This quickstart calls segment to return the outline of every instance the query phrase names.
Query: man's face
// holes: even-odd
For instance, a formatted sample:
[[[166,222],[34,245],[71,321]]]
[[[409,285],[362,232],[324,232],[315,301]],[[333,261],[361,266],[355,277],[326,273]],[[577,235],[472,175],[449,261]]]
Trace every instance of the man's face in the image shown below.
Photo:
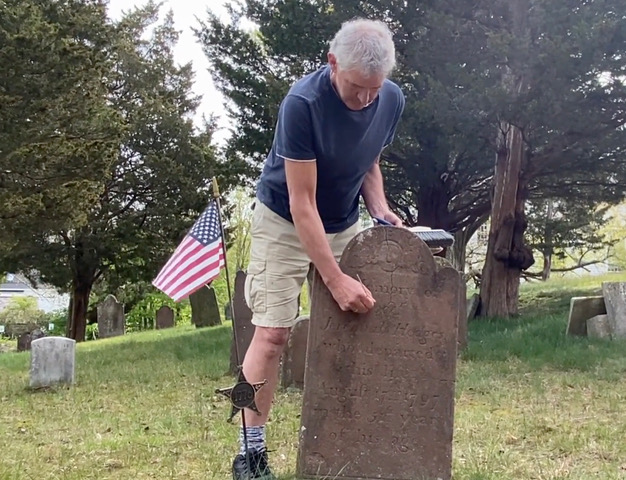
[[[328,54],[329,62],[331,69],[333,83],[341,99],[350,110],[360,110],[366,107],[375,100],[386,77],[382,74],[366,76],[355,70],[342,70],[337,64],[336,59],[333,54]]]

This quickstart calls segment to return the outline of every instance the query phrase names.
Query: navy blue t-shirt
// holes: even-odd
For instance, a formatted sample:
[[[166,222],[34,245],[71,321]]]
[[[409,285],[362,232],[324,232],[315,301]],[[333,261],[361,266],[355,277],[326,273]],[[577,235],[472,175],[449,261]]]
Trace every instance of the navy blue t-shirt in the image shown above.
[[[280,216],[292,222],[284,165],[285,158],[300,161],[317,161],[317,183],[316,198],[318,210],[326,232],[333,233],[343,231],[358,220],[358,208],[360,191],[364,177],[382,151],[393,139],[398,121],[404,108],[405,100],[400,88],[389,80],[385,80],[375,101],[360,111],[352,111],[344,104],[331,83],[329,66],[325,66],[301,79],[293,85],[280,106],[274,141],[257,186],[257,198]]]

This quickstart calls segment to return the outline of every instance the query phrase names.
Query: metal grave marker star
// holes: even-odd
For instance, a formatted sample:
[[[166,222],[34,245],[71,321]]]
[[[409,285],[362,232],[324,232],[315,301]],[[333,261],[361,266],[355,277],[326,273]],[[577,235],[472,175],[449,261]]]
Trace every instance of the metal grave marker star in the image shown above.
[[[216,393],[226,396],[230,401],[232,405],[232,408],[230,416],[227,421],[232,424],[232,419],[236,416],[239,411],[248,408],[254,411],[259,415],[261,414],[256,405],[256,393],[261,387],[267,383],[267,380],[253,384],[247,381],[243,372],[243,368],[239,366],[239,370],[237,382],[234,386],[216,390]]]

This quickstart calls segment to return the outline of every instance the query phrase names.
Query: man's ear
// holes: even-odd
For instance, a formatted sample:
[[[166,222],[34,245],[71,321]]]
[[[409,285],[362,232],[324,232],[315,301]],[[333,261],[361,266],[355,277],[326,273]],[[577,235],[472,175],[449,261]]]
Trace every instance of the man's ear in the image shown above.
[[[332,53],[329,52],[327,55],[328,61],[329,64],[333,73],[336,72],[337,68],[337,61],[336,56]]]

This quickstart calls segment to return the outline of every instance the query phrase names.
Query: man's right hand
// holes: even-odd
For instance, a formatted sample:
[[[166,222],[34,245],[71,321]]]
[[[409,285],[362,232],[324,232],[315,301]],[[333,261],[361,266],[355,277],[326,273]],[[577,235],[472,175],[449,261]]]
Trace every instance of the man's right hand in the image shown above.
[[[356,313],[366,313],[374,307],[375,301],[371,293],[362,283],[343,273],[342,274],[328,281],[326,284],[336,302],[343,311],[352,311]]]

